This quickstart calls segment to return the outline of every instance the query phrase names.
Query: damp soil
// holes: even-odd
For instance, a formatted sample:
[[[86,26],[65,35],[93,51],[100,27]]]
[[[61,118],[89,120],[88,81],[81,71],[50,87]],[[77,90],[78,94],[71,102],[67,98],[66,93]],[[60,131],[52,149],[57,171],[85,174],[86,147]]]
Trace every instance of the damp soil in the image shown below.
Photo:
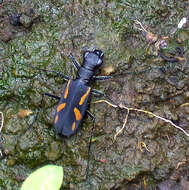
[[[70,52],[82,64],[83,53],[85,49],[99,48],[105,53],[103,69],[98,72],[99,75],[110,74],[115,77],[109,80],[101,82],[95,81],[93,87],[109,95],[115,103],[146,110],[168,119],[189,132],[189,66],[188,62],[189,56],[189,24],[179,30],[176,30],[178,24],[181,19],[189,15],[189,1],[171,1],[143,0],[118,1],[112,0],[104,1],[70,1],[62,0],[56,1],[36,0],[32,1],[10,0],[0,1],[0,110],[4,116],[4,125],[1,133],[3,146],[6,151],[6,157],[0,160],[0,190],[18,190],[26,177],[34,170],[48,164],[54,164],[62,166],[64,170],[64,176],[63,189],[126,190],[132,189],[161,190],[188,190],[189,182],[188,163],[189,150],[188,146],[189,137],[168,123],[144,113],[130,112],[126,126],[121,135],[114,141],[114,135],[122,127],[127,111],[122,109],[116,109],[104,103],[93,104],[96,100],[103,99],[92,96],[89,110],[94,114],[96,119],[90,155],[90,171],[89,175],[91,183],[90,188],[86,182],[86,174],[89,140],[91,133],[92,121],[86,117],[78,133],[70,138],[60,137],[55,133],[52,122],[58,101],[46,96],[40,109],[42,94],[46,92],[59,96],[66,85],[64,80],[51,71],[61,72],[74,78],[77,72],[68,56]],[[173,63],[167,62],[157,55],[154,45],[147,42],[143,32],[134,27],[134,19],[139,20],[147,30],[155,34],[160,38],[164,36],[169,36],[169,46],[174,49],[176,44],[184,49],[184,60]],[[40,71],[32,67],[50,70],[48,72]],[[35,120],[38,110],[39,114],[36,122]],[[26,110],[20,116],[21,110]]]

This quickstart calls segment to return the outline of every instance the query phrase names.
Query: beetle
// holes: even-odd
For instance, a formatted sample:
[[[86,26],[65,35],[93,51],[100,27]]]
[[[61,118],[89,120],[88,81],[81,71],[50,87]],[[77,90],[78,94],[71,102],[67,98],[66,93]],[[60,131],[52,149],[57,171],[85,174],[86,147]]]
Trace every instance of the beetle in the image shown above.
[[[74,65],[78,71],[76,79],[72,79],[68,76],[63,74],[59,74],[62,78],[68,81],[65,89],[60,97],[47,93],[43,94],[55,98],[59,100],[56,110],[53,123],[55,128],[56,133],[63,136],[69,137],[77,133],[78,129],[79,129],[84,116],[87,113],[94,122],[94,116],[87,110],[90,97],[91,94],[94,94],[107,97],[105,94],[97,90],[91,88],[91,82],[95,80],[105,80],[113,77],[111,76],[95,76],[96,71],[102,66],[103,62],[104,53],[100,50],[95,49],[92,51],[87,50],[83,54],[83,62],[82,66],[76,61],[74,57],[70,54],[70,58],[71,58]]]
[[[55,73],[62,78],[68,81],[66,86],[60,97],[53,94],[47,93],[43,93],[42,96],[41,104],[39,107],[38,111],[34,120],[28,128],[33,125],[33,124],[38,118],[42,104],[44,95],[54,98],[59,100],[55,113],[53,123],[57,134],[67,137],[69,137],[77,133],[78,129],[79,129],[85,114],[86,114],[91,118],[93,122],[92,132],[94,128],[95,118],[87,109],[91,93],[92,94],[105,97],[113,102],[107,95],[102,92],[92,88],[92,82],[95,80],[104,80],[109,79],[114,77],[110,76],[96,76],[95,74],[97,70],[101,67],[103,63],[104,53],[100,50],[95,49],[91,51],[88,50],[83,52],[83,62],[81,66],[71,54],[69,55],[74,65],[78,71],[75,80],[68,76],[59,72],[53,71],[49,71]],[[92,139],[92,134],[90,137],[88,149],[88,156],[86,172],[86,179],[90,185],[89,172],[90,150]],[[29,67],[42,71],[48,72],[48,70],[29,65]]]

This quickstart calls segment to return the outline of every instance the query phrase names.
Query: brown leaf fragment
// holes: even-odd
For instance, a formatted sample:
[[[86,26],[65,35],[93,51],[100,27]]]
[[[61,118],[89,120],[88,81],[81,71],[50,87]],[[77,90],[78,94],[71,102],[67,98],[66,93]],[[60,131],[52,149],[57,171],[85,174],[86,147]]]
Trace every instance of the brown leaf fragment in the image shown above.
[[[153,32],[147,32],[145,38],[146,36],[146,41],[151,44],[155,43],[158,39],[158,36],[157,35],[152,33]]]
[[[33,113],[31,110],[24,109],[19,109],[18,116],[18,117],[23,118],[27,117],[28,116]]]

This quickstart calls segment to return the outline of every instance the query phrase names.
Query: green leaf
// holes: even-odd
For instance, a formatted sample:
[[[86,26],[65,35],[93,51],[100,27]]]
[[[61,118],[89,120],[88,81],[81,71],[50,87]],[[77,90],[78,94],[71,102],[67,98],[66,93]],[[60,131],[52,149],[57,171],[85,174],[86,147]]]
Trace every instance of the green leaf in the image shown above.
[[[63,168],[60,166],[52,165],[48,165],[38,169],[29,175],[23,183],[21,189],[22,190],[59,190],[61,186],[63,179]]]

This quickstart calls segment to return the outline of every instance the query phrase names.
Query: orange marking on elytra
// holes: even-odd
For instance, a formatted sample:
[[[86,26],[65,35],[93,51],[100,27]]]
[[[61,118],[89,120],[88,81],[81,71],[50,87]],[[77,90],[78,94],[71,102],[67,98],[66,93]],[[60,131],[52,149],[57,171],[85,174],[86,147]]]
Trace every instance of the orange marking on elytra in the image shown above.
[[[65,108],[66,104],[67,103],[64,103],[60,104],[57,108],[57,112],[58,112]]]
[[[64,94],[64,99],[66,99],[68,95],[69,89],[69,87],[71,80],[69,80]]]
[[[89,95],[91,88],[89,87],[86,93],[82,96],[80,100],[79,105],[82,105],[84,102],[87,96]]]
[[[81,114],[79,110],[79,108],[78,110],[75,106],[74,111],[76,120],[80,120],[81,118]]]
[[[76,124],[75,121],[74,121],[72,125],[72,131],[76,130],[75,129]]]
[[[57,123],[58,119],[58,115],[56,115],[54,122],[55,123]]]

